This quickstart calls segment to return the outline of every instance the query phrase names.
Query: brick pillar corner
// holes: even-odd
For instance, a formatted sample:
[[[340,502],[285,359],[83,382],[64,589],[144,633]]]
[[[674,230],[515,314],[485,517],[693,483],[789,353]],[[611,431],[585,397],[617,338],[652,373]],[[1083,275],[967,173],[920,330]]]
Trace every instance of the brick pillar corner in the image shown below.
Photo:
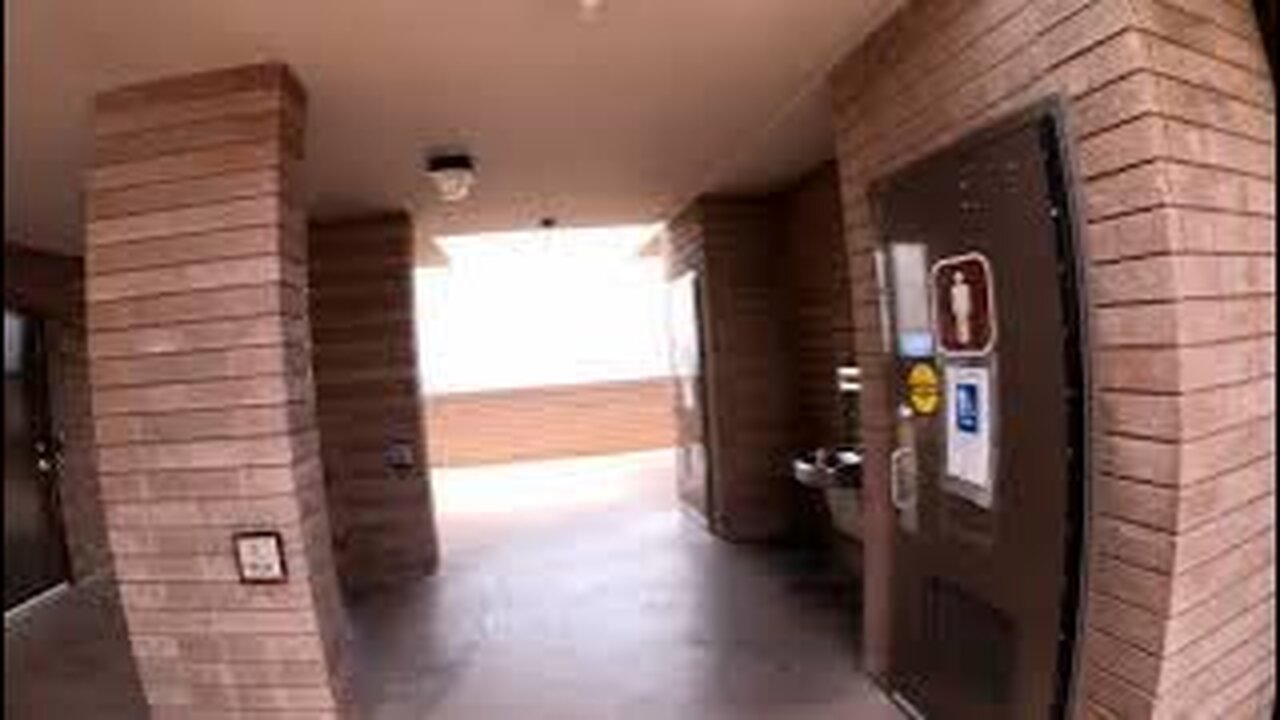
[[[307,718],[348,718],[353,714],[344,653],[347,627],[333,568],[314,410],[308,321],[305,228],[296,190],[306,104],[301,85],[283,64],[260,64],[158,80],[100,94],[93,105],[92,163],[87,175],[86,291],[93,421],[109,543],[139,674],[154,718],[230,718],[263,711]],[[242,584],[231,542],[238,531],[276,531],[283,540],[288,579],[282,584]]]
[[[390,212],[312,224],[309,234],[310,311],[314,330],[316,387],[327,489],[334,523],[334,544],[339,575],[345,589],[354,592],[411,581],[437,570],[438,548],[432,499],[414,316],[414,225],[407,212]]]

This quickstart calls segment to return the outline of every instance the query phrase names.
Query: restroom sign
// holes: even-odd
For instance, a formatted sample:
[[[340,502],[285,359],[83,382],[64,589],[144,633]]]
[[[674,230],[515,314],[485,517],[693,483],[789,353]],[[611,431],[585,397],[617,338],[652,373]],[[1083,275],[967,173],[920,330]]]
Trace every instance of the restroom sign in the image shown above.
[[[940,352],[952,356],[985,356],[993,349],[996,337],[995,304],[991,266],[986,257],[978,253],[968,253],[943,259],[934,264],[931,271],[931,289],[933,297],[933,325]]]

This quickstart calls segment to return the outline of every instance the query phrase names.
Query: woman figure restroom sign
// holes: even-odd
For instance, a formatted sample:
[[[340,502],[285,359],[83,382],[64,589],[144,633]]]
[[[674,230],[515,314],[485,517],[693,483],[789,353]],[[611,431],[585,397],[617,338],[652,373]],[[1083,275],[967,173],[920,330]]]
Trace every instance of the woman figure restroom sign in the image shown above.
[[[996,330],[993,282],[990,264],[986,257],[978,253],[968,253],[942,259],[935,263],[931,271],[931,287],[933,298],[933,320],[940,351],[943,355],[961,357],[979,357],[988,355],[995,344]]]

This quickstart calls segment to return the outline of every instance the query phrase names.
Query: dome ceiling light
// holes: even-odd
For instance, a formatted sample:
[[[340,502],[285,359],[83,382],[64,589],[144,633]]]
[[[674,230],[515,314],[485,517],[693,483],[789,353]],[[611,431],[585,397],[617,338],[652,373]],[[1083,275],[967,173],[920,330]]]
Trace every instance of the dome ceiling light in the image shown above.
[[[448,153],[429,156],[426,164],[426,172],[435,185],[442,202],[455,203],[466,199],[470,194],[476,182],[476,167],[473,159],[468,153]]]

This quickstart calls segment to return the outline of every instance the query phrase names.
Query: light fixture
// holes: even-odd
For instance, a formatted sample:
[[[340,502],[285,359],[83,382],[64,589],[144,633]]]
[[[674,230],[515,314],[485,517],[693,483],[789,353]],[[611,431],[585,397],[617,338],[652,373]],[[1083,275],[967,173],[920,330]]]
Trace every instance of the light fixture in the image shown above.
[[[582,19],[586,21],[592,21],[598,18],[602,11],[604,4],[604,0],[579,0],[579,14]]]
[[[460,202],[468,197],[476,181],[475,163],[469,154],[462,153],[432,155],[428,158],[426,170],[434,183],[442,201],[449,203]]]

